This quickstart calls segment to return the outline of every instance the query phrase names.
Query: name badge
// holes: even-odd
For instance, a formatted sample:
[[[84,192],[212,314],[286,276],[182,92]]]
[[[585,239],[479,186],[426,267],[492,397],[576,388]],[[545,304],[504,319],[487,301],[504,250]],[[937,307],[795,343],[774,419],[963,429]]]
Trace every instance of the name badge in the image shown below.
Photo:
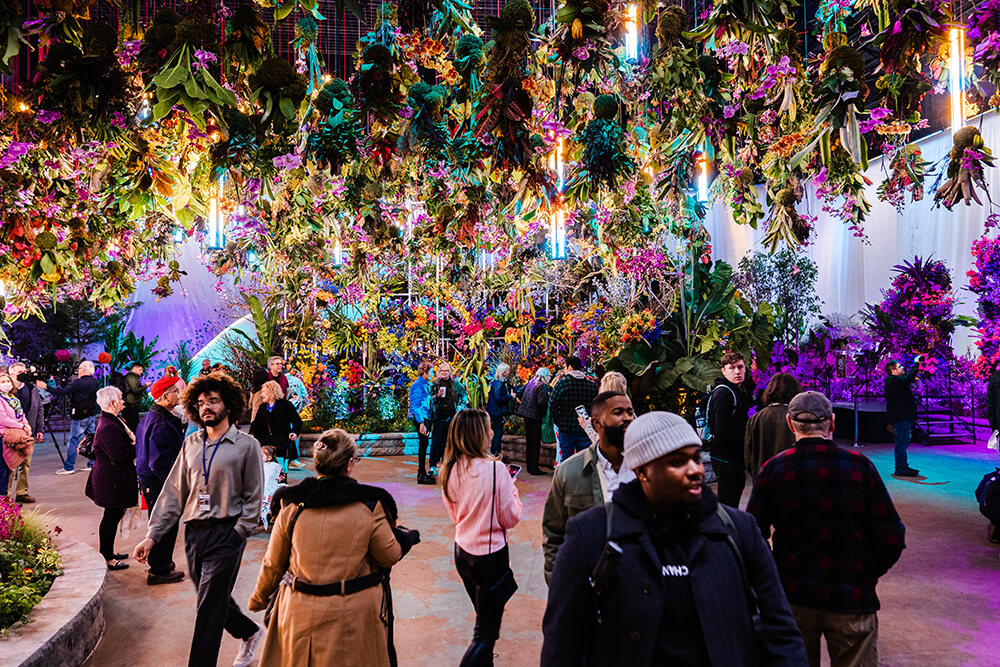
[[[210,494],[203,492],[198,494],[198,510],[206,512],[210,510],[210,501],[211,499]]]

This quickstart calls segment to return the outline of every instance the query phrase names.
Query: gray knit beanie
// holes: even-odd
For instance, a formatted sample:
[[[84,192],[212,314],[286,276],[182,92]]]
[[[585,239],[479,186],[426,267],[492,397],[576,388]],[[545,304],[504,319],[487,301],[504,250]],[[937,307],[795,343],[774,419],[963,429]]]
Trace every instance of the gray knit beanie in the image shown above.
[[[692,426],[681,416],[669,412],[655,411],[640,416],[626,429],[624,447],[624,459],[630,470],[634,471],[653,460],[687,446],[696,445],[701,446],[702,442]]]

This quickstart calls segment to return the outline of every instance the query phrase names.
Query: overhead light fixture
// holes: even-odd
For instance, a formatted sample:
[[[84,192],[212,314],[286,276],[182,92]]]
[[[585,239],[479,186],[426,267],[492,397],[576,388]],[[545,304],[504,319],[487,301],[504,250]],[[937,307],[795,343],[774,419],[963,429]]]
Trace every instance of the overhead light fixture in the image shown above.
[[[551,259],[566,259],[566,226],[565,213],[561,207],[555,209],[552,214],[550,226],[550,233]]]
[[[964,102],[965,88],[965,40],[964,27],[954,27],[949,30],[950,44],[950,62],[949,66],[950,82],[950,93],[952,133],[954,134],[965,125],[965,106]]]
[[[627,6],[625,23],[626,31],[626,38],[625,42],[626,50],[626,59],[634,61],[638,61],[639,47],[638,20],[638,8],[637,4],[633,3]]]
[[[225,225],[224,216],[220,204],[220,199],[224,192],[225,175],[223,174],[213,189],[209,203],[208,226],[206,242],[208,248],[214,250],[222,249],[225,245]]]

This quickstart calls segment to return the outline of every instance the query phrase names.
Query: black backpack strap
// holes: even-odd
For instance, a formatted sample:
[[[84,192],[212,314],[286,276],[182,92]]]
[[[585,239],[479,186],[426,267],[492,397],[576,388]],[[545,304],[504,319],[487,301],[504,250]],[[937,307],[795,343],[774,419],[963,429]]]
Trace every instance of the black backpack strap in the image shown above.
[[[758,597],[750,582],[742,552],[736,538],[737,530],[732,518],[729,513],[722,504],[717,504],[716,513],[726,528],[726,541],[734,555],[739,569],[748,605],[751,615],[752,627],[754,634],[754,644],[755,652],[759,654],[760,644],[763,630]]]

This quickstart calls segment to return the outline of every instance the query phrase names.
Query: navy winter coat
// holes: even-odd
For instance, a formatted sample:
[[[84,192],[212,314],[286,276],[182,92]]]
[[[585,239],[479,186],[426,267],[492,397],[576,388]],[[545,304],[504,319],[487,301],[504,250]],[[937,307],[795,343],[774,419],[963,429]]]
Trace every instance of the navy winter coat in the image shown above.
[[[136,432],[136,453],[138,477],[143,486],[163,485],[169,473],[181,450],[185,429],[181,420],[165,408],[155,403],[139,423]]]
[[[625,551],[616,567],[617,581],[603,597],[600,624],[595,598],[588,579],[606,544],[606,507],[600,504],[570,519],[554,567],[543,625],[542,666],[621,665],[640,667],[654,665],[666,655],[685,654],[707,660],[713,667],[784,666],[808,666],[804,645],[780,583],[776,566],[753,518],[742,511],[726,508],[736,527],[736,539],[745,562],[750,582],[759,598],[763,630],[760,638],[761,660],[755,658],[751,617],[737,560],[726,539],[727,529],[716,513],[717,499],[707,486],[703,488],[701,503],[694,505],[681,521],[688,539],[683,549],[672,543],[675,533],[672,528],[654,527],[656,520],[637,480],[620,487],[614,496],[611,538]],[[677,635],[673,619],[687,619],[689,627],[701,629],[686,646],[664,637],[664,624]],[[660,557],[664,552],[671,552],[669,564]]]

